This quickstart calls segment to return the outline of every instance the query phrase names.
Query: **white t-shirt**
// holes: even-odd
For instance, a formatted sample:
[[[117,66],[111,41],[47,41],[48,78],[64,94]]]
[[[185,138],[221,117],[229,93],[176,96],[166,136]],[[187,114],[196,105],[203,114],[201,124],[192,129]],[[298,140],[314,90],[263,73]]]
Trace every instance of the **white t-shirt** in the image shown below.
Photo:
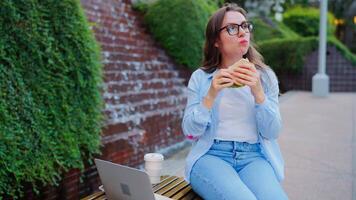
[[[245,86],[238,88],[226,88],[221,91],[222,95],[221,100],[219,105],[219,122],[217,130],[216,139],[223,140],[235,141],[252,143],[256,143],[258,140],[256,119],[255,118],[255,101],[249,86]]]

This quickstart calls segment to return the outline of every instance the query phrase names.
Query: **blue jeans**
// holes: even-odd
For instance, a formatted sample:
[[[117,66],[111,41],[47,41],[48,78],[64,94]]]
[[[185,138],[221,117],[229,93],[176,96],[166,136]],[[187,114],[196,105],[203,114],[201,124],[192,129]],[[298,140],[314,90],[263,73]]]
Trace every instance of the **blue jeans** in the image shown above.
[[[271,166],[262,154],[259,143],[255,144],[251,144],[244,142],[238,142],[214,140],[214,143],[208,152],[196,161],[191,172],[191,185],[194,191],[206,200],[277,200],[284,200],[289,199],[277,179]]]

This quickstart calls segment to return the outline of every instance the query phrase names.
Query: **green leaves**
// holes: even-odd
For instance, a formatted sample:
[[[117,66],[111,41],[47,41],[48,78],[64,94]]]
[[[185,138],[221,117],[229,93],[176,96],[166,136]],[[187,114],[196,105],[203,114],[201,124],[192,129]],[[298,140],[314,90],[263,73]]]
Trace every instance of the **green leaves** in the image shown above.
[[[304,64],[304,60],[305,56],[317,48],[318,44],[318,41],[316,37],[309,37],[305,38],[299,37],[301,38],[293,38],[275,39],[264,41],[259,43],[260,50],[267,64],[277,71],[285,71],[300,72]]]
[[[101,113],[102,101],[99,90],[99,86],[101,82],[101,69],[99,53],[99,49],[90,30],[78,0],[67,0],[59,1],[49,0],[37,1],[33,0],[21,1],[2,0],[0,4],[0,143],[0,196],[9,195],[16,199],[23,194],[23,185],[29,183],[36,187],[49,184],[56,184],[60,179],[61,173],[71,168],[83,168],[83,163],[95,153],[99,153],[101,123],[102,117]]]
[[[145,16],[145,20],[148,25],[151,32],[158,41],[178,63],[185,65],[192,69],[198,68],[202,59],[202,52],[204,41],[205,26],[211,14],[218,8],[214,1],[198,0],[159,0],[152,5],[149,5]]]
[[[318,36],[319,34],[319,27],[320,13],[319,9],[310,7],[304,7],[296,6],[286,11],[283,15],[285,24],[288,26],[297,33],[303,36]],[[329,12],[327,16],[328,20],[328,35],[332,36],[335,32],[336,28],[333,22],[335,17]]]
[[[305,56],[309,54],[313,51],[318,49],[319,41],[317,37],[300,37],[298,38],[291,38],[275,39],[264,41],[258,43],[262,54],[264,57],[267,64],[271,66],[274,70],[279,71],[284,71],[299,72],[303,69]],[[334,45],[341,53],[348,60],[354,65],[356,64],[356,56],[344,45],[338,40],[334,37],[329,37],[327,41],[329,45]]]

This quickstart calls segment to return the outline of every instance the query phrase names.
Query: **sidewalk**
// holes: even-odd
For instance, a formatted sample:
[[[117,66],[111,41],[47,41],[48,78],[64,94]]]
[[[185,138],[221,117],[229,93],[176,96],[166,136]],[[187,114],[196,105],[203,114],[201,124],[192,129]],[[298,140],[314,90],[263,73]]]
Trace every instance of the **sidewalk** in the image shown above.
[[[280,107],[283,120],[283,129],[279,140],[286,164],[286,178],[283,184],[291,200],[297,199],[304,200],[317,200],[321,199],[328,200],[337,199],[350,200],[356,197],[355,192],[355,179],[353,175],[355,172],[355,161],[353,153],[355,149],[356,97],[356,93],[333,93],[327,98],[319,98],[313,97],[311,93],[305,92],[291,92],[282,97]]]
[[[356,180],[354,175],[356,172],[356,154],[351,153],[356,150],[355,144],[356,140],[356,93],[331,93],[328,98],[321,98],[313,97],[310,92],[293,92],[285,93],[280,99],[280,106],[283,123],[283,127],[279,141],[286,164],[286,179],[282,184],[291,200],[317,200],[321,199],[326,200],[347,200],[356,199]],[[184,160],[189,150],[189,146],[178,152],[166,160],[164,166],[164,173],[174,175],[183,176],[184,170]]]

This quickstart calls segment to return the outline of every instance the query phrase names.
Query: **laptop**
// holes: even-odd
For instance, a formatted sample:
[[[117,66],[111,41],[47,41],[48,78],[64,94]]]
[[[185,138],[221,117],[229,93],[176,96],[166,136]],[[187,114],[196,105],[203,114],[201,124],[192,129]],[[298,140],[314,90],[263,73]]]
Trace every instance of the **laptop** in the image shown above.
[[[106,161],[98,159],[95,159],[95,163],[102,183],[103,184],[106,197],[110,200],[170,200],[171,198],[156,194],[153,193],[152,186],[150,182],[149,178],[146,172],[140,170]]]

